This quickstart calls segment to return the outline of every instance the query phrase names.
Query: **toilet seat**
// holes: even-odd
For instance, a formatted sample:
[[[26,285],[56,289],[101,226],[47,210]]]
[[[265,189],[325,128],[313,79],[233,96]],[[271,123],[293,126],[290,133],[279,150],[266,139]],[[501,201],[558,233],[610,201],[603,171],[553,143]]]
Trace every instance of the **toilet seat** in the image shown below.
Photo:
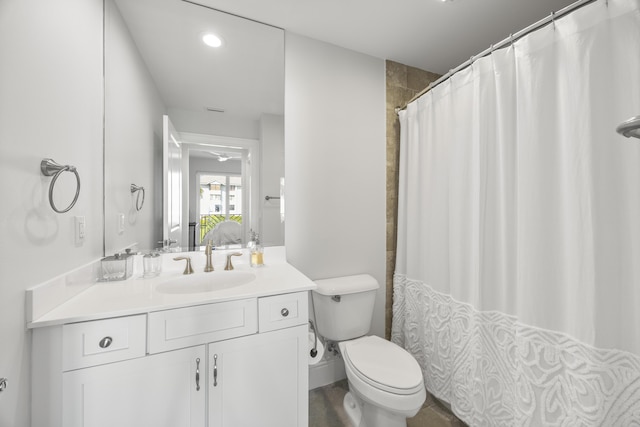
[[[352,373],[365,383],[380,390],[399,395],[410,395],[418,393],[424,390],[422,371],[416,360],[404,349],[391,342],[376,336],[366,336],[354,340],[341,343],[341,350],[346,363],[350,366]]]

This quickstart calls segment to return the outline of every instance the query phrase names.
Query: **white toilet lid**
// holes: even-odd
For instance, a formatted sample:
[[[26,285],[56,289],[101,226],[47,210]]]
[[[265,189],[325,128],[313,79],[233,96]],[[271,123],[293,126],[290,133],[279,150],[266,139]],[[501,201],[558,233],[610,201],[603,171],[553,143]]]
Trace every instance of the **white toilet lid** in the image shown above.
[[[376,387],[400,394],[407,394],[415,392],[423,387],[423,381],[422,372],[417,362],[407,351],[393,343],[376,336],[365,336],[345,343],[343,357],[348,357],[351,366],[358,372],[354,372],[363,380]]]

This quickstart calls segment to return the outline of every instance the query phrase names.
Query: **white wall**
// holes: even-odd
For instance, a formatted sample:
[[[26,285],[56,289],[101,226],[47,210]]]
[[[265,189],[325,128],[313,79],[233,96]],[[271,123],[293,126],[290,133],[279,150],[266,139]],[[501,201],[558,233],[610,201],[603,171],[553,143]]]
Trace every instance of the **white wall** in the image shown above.
[[[102,40],[102,0],[0,0],[0,155],[0,234],[2,241],[0,248],[0,376],[9,378],[8,388],[0,394],[0,426],[24,427],[30,425],[30,334],[25,327],[25,289],[101,257],[102,253],[102,146],[103,119]],[[76,166],[81,178],[81,192],[76,206],[68,213],[56,214],[48,204],[48,191],[51,178],[40,175],[40,161],[47,156],[60,163]],[[76,214],[86,217],[86,239],[81,246],[74,243],[73,218]],[[75,190],[75,180],[71,176],[60,179],[55,191],[70,198]]]
[[[107,254],[111,254],[133,244],[138,244],[139,249],[150,249],[158,246],[156,242],[162,239],[162,116],[165,112],[165,107],[159,93],[113,0],[107,0],[105,11],[105,51],[108,59],[105,64],[105,89],[106,93],[105,116],[105,246]],[[145,188],[145,202],[140,212],[135,209],[136,200],[129,190],[132,183]],[[117,214],[125,214],[124,232],[120,233],[117,227]]]
[[[287,32],[285,42],[285,150],[286,202],[285,243],[289,262],[311,278],[316,279],[363,273],[372,274],[381,285],[377,298],[372,331],[384,337],[385,269],[385,188],[385,64],[383,60],[292,34]]]

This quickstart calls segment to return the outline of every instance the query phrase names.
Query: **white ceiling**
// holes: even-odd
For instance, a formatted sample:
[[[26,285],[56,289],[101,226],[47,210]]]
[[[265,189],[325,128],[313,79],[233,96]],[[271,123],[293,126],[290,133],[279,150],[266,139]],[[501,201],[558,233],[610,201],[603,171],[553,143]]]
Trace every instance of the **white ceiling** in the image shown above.
[[[235,120],[259,118],[262,113],[283,114],[284,68],[284,36],[281,29],[257,24],[251,21],[179,0],[115,0],[143,59],[166,105],[170,110],[187,111],[191,114],[215,120],[228,120],[231,116]],[[207,46],[201,41],[201,36],[209,31],[222,36],[224,43],[218,50]],[[207,108],[224,110],[224,113],[208,112]]]
[[[234,124],[236,129],[256,128],[261,113],[284,114],[284,30],[383,59],[388,59],[436,73],[442,74],[505,38],[572,3],[572,0],[456,0],[445,2],[435,0],[115,0],[134,40],[179,131],[243,137],[253,137],[224,130]],[[226,43],[220,50],[212,50],[198,40],[204,30],[212,30],[222,35]],[[224,113],[207,112],[206,107],[224,109]],[[268,24],[259,26],[255,21]]]
[[[471,57],[512,34],[571,4],[574,0],[456,0],[444,2],[439,0],[205,0],[196,1],[221,10],[280,27],[286,30],[373,56],[398,62],[441,74],[459,65]]]

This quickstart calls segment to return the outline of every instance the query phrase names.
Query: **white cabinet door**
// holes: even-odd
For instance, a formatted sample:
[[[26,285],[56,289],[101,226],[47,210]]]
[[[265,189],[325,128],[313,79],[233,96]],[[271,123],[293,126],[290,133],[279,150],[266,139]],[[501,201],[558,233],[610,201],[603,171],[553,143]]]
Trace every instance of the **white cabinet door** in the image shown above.
[[[206,389],[206,366],[205,345],[125,361],[63,373],[63,390],[64,394],[63,425],[69,427],[205,427]],[[197,380],[199,374],[199,391]]]
[[[308,369],[306,353],[308,349],[308,330],[306,325],[209,344],[208,354],[209,372],[207,380],[209,391],[209,427],[304,427],[308,425]]]

